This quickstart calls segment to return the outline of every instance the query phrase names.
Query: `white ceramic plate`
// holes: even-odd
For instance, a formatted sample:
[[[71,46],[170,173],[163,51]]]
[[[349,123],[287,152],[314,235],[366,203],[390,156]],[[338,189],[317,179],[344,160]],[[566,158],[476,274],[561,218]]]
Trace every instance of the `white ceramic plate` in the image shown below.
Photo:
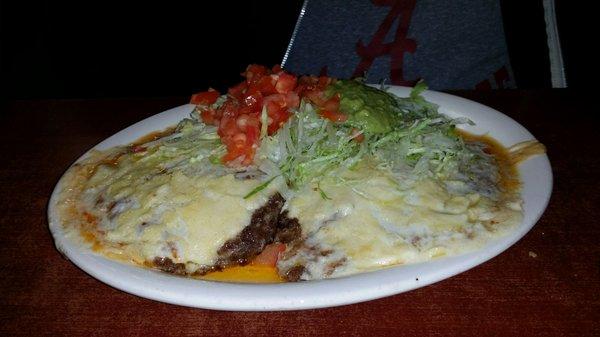
[[[378,271],[341,278],[317,281],[277,284],[244,284],[215,282],[179,277],[110,260],[72,242],[66,237],[60,225],[61,221],[57,214],[55,205],[61,182],[58,183],[51,197],[48,212],[50,229],[59,250],[75,264],[95,278],[111,286],[142,297],[184,306],[228,310],[288,310],[327,307],[354,303],[393,295],[431,284],[470,269],[490,259],[504,251],[525,235],[539,219],[548,204],[552,189],[552,173],[547,155],[538,155],[521,164],[519,169],[523,183],[524,217],[522,225],[510,235],[499,240],[492,242],[480,251],[420,264],[398,266]],[[428,91],[424,93],[426,99],[439,105],[441,112],[451,117],[466,117],[475,122],[475,126],[462,126],[468,131],[479,134],[488,133],[506,146],[535,138],[525,128],[512,119],[493,109],[475,102],[443,93]],[[150,117],[123,130],[97,145],[94,149],[105,149],[117,145],[129,143],[152,131],[159,130],[175,124],[192,111],[193,105],[184,105]],[[400,96],[407,96],[411,89],[402,87],[392,87],[389,91]]]

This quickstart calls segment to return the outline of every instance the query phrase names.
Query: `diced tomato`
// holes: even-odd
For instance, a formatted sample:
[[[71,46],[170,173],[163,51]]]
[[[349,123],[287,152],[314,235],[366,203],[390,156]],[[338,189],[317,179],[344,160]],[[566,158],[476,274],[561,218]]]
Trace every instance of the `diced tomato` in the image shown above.
[[[277,79],[275,75],[271,75],[269,76],[265,76],[256,82],[256,86],[258,90],[260,90],[262,94],[267,95],[277,93],[275,86],[277,82]]]
[[[258,139],[260,135],[260,130],[257,124],[259,123],[254,124],[256,125],[249,124],[251,125],[248,125],[246,131],[245,129],[248,144],[253,145],[251,144],[255,144]]]
[[[324,91],[328,85],[332,83],[332,79],[324,76],[318,77],[305,77],[300,78],[298,87],[301,90],[295,89],[298,93],[309,101],[318,109],[321,116],[335,122],[342,122],[346,121],[348,117],[339,111],[341,96],[338,94],[326,99]]]
[[[202,119],[206,124],[213,125],[217,122],[214,115],[214,110],[210,109],[205,109],[200,112],[200,115]]]
[[[244,150],[243,152],[241,148],[228,146],[227,149],[228,150],[226,154],[222,157],[222,161],[225,162],[229,162],[234,160],[243,155],[244,155]]]
[[[231,116],[223,115],[219,122],[219,126],[217,131],[219,135],[223,138],[224,137],[231,137],[239,131],[237,128],[236,118],[235,116]]]
[[[300,102],[300,99],[297,93],[293,91],[289,92],[288,92],[285,97],[286,103],[286,107],[289,109],[294,109],[298,107]]]
[[[191,104],[202,105],[210,105],[216,102],[216,101],[220,95],[220,93],[219,92],[212,89],[207,90],[209,91],[200,92],[192,95],[190,102]]]
[[[260,65],[250,64],[242,75],[247,79],[229,89],[227,99],[218,109],[210,109],[208,105],[214,103],[219,96],[218,92],[212,90],[195,95],[192,100],[206,106],[200,108],[200,116],[205,123],[218,126],[218,134],[228,151],[221,160],[226,163],[234,161],[243,165],[251,165],[260,140],[261,118],[262,110],[266,109],[268,120],[267,130],[269,135],[275,134],[291,116],[291,110],[298,107],[302,98],[306,98],[314,104],[323,117],[338,122],[344,121],[347,117],[339,111],[340,96],[335,96],[327,99],[324,94],[326,86],[332,82],[331,78],[325,76],[317,77],[310,77],[304,76],[299,79],[295,76],[285,72],[278,64],[271,69]]]
[[[335,112],[333,111],[339,111],[340,103],[340,94],[336,94],[324,102],[323,103],[320,107],[324,110]]]
[[[286,248],[286,245],[282,243],[273,243],[266,246],[263,251],[252,260],[252,264],[257,265],[261,265],[275,267],[281,253],[285,252]]]
[[[240,133],[236,133],[232,138],[232,140],[236,145],[236,147],[244,147],[244,144],[246,144],[247,138],[247,136],[242,132],[238,132]]]
[[[273,94],[266,97],[265,98],[263,102],[266,107],[267,107],[267,111],[269,114],[272,112],[274,113],[276,109],[278,109],[282,108],[286,106],[285,95],[279,94]]]
[[[335,111],[324,110],[320,110],[320,112],[321,116],[334,122],[343,122],[347,120],[348,118],[345,114]]]
[[[353,136],[353,140],[354,140],[359,143],[363,142],[365,137],[364,136],[364,135],[360,130],[356,128],[352,128],[351,132],[351,136]]]
[[[221,107],[222,112],[222,116],[227,116],[232,117],[238,115],[238,112],[241,105],[240,101],[236,100],[228,100],[224,102],[224,103]]]
[[[247,67],[247,68],[244,74],[246,78],[247,83],[252,83],[257,81],[262,77],[269,74],[269,70],[265,67],[260,65],[252,64]]]
[[[291,91],[296,87],[297,79],[296,77],[290,74],[284,73],[280,73],[282,74],[279,74],[275,88],[278,93],[283,93],[283,94],[287,93]]]
[[[273,117],[269,117],[272,119],[272,123],[269,124],[267,130],[268,130],[268,134],[271,135],[275,134],[287,121],[290,117],[291,116],[290,112],[286,109],[280,109]]]
[[[144,152],[148,149],[146,147],[138,145],[131,147],[131,152],[135,153],[139,153]]]
[[[298,84],[307,90],[314,90],[323,91],[330,84],[334,82],[334,79],[326,76],[322,76],[318,77],[314,76],[303,76],[298,79]]]
[[[319,107],[323,105],[325,101],[322,92],[315,90],[310,90],[310,89],[304,91],[303,96],[316,106]]]
[[[247,114],[241,114],[236,120],[236,125],[239,130],[244,131],[247,129],[248,125],[249,118]]]
[[[230,88],[229,87],[228,94],[231,96],[237,99],[241,99],[245,90],[247,89],[247,84],[246,82],[242,82],[237,85]]]
[[[258,112],[263,109],[262,108],[263,99],[263,95],[260,91],[256,90],[250,90],[250,88],[244,96],[243,102],[246,107],[250,108],[249,111],[254,112]]]
[[[314,89],[314,84],[315,86],[318,81],[318,78],[314,76],[302,76],[298,79],[298,83],[304,85],[309,86],[313,86],[312,88]]]
[[[327,86],[333,82],[333,79],[329,77],[325,76],[320,76],[318,80],[317,88],[324,90]]]
[[[272,72],[276,74],[282,71],[282,69],[281,65],[277,64],[272,67]]]
[[[274,94],[265,98],[264,103],[266,107],[269,118],[269,122],[267,130],[269,135],[273,134],[289,119],[290,115],[287,104],[287,96],[282,94]]]

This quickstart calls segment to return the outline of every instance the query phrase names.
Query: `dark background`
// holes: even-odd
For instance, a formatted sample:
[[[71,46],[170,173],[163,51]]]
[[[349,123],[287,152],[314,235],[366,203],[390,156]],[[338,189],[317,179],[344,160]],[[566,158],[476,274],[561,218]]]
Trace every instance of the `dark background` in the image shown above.
[[[302,5],[302,0],[272,2],[268,1],[218,2],[193,1],[179,2],[80,1],[76,2],[19,0],[0,2],[1,24],[1,62],[2,100],[53,98],[155,97],[170,96],[185,96],[210,86],[222,90],[240,80],[239,74],[249,62],[270,65],[280,63]],[[534,87],[543,86],[538,79],[546,68],[545,63],[536,61],[544,57],[545,36],[538,36],[544,33],[541,0],[520,2],[502,1],[503,13],[511,22],[505,23],[512,65],[523,70],[526,75],[516,82],[521,87]],[[581,87],[583,67],[578,60],[582,48],[576,41],[582,31],[575,17],[576,7],[563,0],[556,0],[557,13],[569,87]]]
[[[85,98],[98,97],[187,95],[210,86],[224,88],[240,80],[239,74],[250,63],[272,64],[280,63],[295,24],[302,1],[281,1],[278,6],[266,1],[229,1],[141,2],[92,0],[73,2],[23,0],[25,1],[2,1],[2,74],[6,95],[10,98]]]

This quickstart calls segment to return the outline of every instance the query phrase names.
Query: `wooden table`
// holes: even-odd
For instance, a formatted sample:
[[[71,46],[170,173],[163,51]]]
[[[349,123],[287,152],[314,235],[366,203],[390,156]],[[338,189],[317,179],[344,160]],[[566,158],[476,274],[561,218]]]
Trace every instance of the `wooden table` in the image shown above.
[[[0,117],[2,164],[0,170],[0,335],[85,335],[89,336],[220,335],[250,336],[261,335],[279,336],[286,335],[452,336],[467,335],[492,336],[516,335],[531,336],[600,336],[600,182],[599,119],[596,104],[578,92],[566,90],[539,91],[459,92],[458,94],[487,104],[511,116],[531,131],[547,146],[555,177],[554,192],[548,209],[534,228],[518,243],[499,256],[465,273],[414,291],[364,303],[324,309],[286,312],[224,312],[180,307],[137,297],[112,288],[91,277],[63,258],[55,249],[47,227],[46,208],[50,194],[59,177],[72,161],[96,143],[138,120],[185,102],[186,98],[107,100],[66,100],[24,101],[9,103]]]

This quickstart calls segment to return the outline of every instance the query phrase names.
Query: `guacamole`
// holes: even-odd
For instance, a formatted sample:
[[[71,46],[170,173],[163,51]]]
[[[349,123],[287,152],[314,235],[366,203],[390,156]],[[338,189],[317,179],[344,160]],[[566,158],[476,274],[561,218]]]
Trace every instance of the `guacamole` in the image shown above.
[[[326,93],[330,97],[336,94],[340,94],[340,111],[348,116],[346,123],[366,133],[376,134],[389,132],[400,122],[401,112],[396,99],[391,95],[383,91],[368,86],[356,80],[338,80],[327,88]]]

